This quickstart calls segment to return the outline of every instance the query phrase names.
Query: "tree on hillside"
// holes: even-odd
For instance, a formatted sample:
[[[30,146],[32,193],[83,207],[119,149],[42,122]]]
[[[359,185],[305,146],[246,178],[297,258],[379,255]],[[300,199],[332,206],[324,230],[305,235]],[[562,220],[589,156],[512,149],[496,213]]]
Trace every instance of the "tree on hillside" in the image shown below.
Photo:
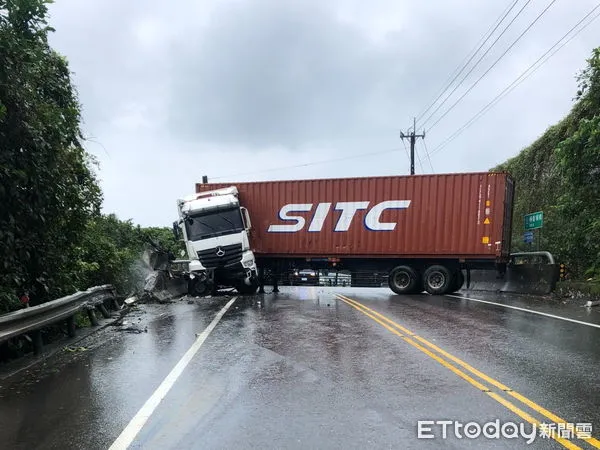
[[[77,282],[76,250],[88,220],[99,212],[101,193],[94,175],[90,158],[82,148],[79,124],[80,109],[66,60],[48,45],[48,33],[52,31],[46,20],[48,0],[0,0],[0,206],[0,242],[2,258],[0,265],[0,307],[6,309],[20,290],[29,289],[33,303],[72,291]]]
[[[583,102],[584,105],[594,114],[598,114],[598,110],[600,103],[600,47],[593,50],[591,58],[587,60],[588,66],[578,75],[579,87],[576,99]]]
[[[579,86],[574,107],[565,118],[550,128],[537,140],[518,154],[492,170],[506,170],[514,176],[517,186],[514,211],[513,244],[515,250],[528,250],[527,245],[522,243],[523,215],[543,209],[545,216],[541,248],[551,251],[563,262],[567,263],[575,276],[600,276],[600,47],[593,51],[586,68],[578,76]]]
[[[161,228],[157,227],[143,228],[134,225],[131,220],[120,220],[113,214],[97,216],[89,221],[86,227],[81,247],[78,247],[78,255],[79,278],[85,287],[104,284],[113,284],[121,293],[127,293],[132,291],[143,282],[152,263],[149,259],[144,262],[142,256],[146,250],[151,252],[155,250],[149,242],[149,239],[156,245],[177,256],[183,248],[181,242],[175,240],[170,228]]]
[[[575,239],[568,251],[572,259],[585,263],[579,270],[585,270],[585,276],[600,275],[600,47],[588,61],[589,65],[580,75],[580,88],[578,92],[578,99],[591,113],[589,118],[583,118],[573,134],[559,144],[557,153],[560,172],[564,180],[564,188],[558,204],[565,217],[569,217],[571,221],[570,231]]]

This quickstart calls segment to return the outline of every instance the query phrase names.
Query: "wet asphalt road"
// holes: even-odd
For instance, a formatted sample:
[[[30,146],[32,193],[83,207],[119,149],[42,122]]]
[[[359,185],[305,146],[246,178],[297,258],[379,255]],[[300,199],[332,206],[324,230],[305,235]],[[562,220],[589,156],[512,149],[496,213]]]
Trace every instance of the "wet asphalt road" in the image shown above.
[[[156,449],[303,448],[564,448],[555,441],[538,437],[530,446],[522,439],[458,439],[449,431],[447,439],[441,439],[441,428],[434,428],[435,439],[417,439],[417,420],[440,420],[485,423],[491,421],[525,423],[513,408],[550,423],[539,410],[492,386],[495,380],[570,423],[592,423],[597,438],[600,430],[600,382],[596,373],[600,365],[600,329],[516,310],[449,297],[396,296],[386,289],[305,288],[283,288],[281,293],[236,300],[137,435],[130,448]],[[42,376],[24,374],[0,383],[0,447],[8,449],[107,449],[211,321],[228,299],[217,298],[163,305],[142,305],[139,321],[148,331],[137,335],[111,331],[107,343],[83,353],[65,365]],[[600,315],[575,309],[563,314],[584,321],[600,323]],[[556,308],[528,304],[526,300],[511,298],[514,305],[557,314]],[[484,380],[456,362],[456,358],[486,375]],[[488,295],[475,298],[505,302],[508,298]],[[352,299],[371,309],[362,311],[352,306]],[[482,384],[503,400],[504,404],[480,388]],[[470,376],[480,387],[462,378],[456,371]],[[434,345],[448,353],[443,357],[431,349]],[[390,319],[403,327],[400,331],[384,319]],[[343,294],[349,300],[336,299],[335,292]],[[574,440],[582,448],[593,448],[587,444]]]

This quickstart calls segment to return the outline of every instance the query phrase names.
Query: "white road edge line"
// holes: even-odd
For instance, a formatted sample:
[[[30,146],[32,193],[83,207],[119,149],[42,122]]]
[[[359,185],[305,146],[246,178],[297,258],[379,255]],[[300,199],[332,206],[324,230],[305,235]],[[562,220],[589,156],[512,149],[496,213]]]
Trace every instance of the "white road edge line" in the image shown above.
[[[468,297],[464,297],[455,295],[446,295],[447,297],[451,297],[466,300],[488,304],[494,305],[526,312],[539,315],[561,320],[570,322],[582,325],[598,328],[600,329],[600,325],[559,316],[551,314],[519,307],[493,302]]]
[[[238,297],[234,297],[225,305],[215,317],[206,329],[200,334],[192,345],[141,408],[132,419],[110,447],[109,450],[124,450],[128,448],[162,400],[167,394],[207,338]]]

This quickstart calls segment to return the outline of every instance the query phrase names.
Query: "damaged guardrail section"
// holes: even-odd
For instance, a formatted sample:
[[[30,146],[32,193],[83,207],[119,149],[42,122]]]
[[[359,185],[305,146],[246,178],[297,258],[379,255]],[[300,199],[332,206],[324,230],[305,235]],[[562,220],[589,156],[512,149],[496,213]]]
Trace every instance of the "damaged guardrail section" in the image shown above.
[[[511,254],[511,261],[502,277],[493,271],[477,270],[471,270],[467,290],[533,294],[543,295],[553,292],[559,279],[559,266],[549,252],[540,251],[538,252],[523,252]]]
[[[24,309],[0,316],[0,343],[19,335],[31,333],[35,353],[39,353],[42,348],[41,328],[63,320],[67,321],[68,333],[72,338],[75,334],[75,315],[80,311],[86,310],[93,326],[99,325],[95,313],[95,309],[99,310],[104,317],[108,318],[110,315],[106,307],[108,301],[116,308],[119,308],[116,298],[116,289],[111,285],[99,286],[39,305]]]

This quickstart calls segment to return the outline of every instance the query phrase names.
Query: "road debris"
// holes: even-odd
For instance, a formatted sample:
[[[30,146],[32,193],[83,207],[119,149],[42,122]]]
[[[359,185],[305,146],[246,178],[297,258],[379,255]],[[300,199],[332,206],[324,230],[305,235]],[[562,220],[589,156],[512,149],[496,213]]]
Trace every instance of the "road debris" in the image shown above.
[[[118,331],[125,332],[133,334],[138,334],[145,333],[149,332],[148,331],[147,325],[144,329],[142,329],[134,325],[122,328],[118,328]]]
[[[134,296],[129,297],[124,300],[124,303],[129,306],[130,306],[136,302],[138,301],[138,297],[134,295]]]
[[[66,346],[62,349],[65,351],[70,352],[83,352],[88,350],[88,348],[81,346],[77,347],[71,346]]]

